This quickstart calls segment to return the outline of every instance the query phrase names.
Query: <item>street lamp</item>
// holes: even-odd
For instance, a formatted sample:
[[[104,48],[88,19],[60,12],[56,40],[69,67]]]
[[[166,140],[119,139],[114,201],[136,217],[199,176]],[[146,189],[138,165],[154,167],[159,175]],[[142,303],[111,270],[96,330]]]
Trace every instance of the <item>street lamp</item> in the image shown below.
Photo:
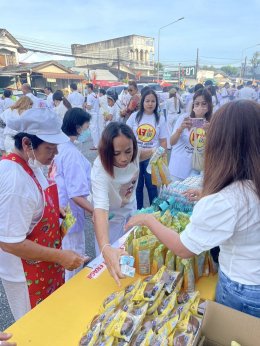
[[[179,21],[184,19],[184,17],[182,17],[170,23],[159,28],[158,33],[158,56],[157,67],[158,71],[157,76],[158,82],[159,80],[159,72],[160,56],[160,33],[161,29],[162,29],[171,25]]]
[[[245,48],[241,51],[241,65],[240,78],[242,79],[243,63],[244,52],[248,49],[253,48],[259,46],[260,46],[260,42],[259,44],[256,44],[252,46]],[[244,68],[245,70],[245,65]]]

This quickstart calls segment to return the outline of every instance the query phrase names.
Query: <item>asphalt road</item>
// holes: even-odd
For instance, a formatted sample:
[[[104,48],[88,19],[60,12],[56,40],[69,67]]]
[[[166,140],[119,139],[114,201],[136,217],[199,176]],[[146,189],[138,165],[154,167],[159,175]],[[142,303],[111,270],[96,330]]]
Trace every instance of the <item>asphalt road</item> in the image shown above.
[[[9,307],[2,284],[0,278],[0,331],[4,330],[12,324],[15,323]],[[90,257],[95,258],[94,235],[93,225],[90,218],[86,217],[86,254]],[[90,162],[93,163],[97,155],[97,151],[88,150],[92,145],[92,141],[90,140],[82,147],[82,151]],[[148,206],[148,199],[147,194],[145,188],[144,195],[144,204]]]

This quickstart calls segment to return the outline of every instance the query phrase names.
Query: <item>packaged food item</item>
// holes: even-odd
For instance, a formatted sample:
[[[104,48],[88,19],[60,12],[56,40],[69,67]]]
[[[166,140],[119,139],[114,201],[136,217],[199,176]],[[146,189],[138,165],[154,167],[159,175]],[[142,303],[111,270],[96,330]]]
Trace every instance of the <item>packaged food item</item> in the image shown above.
[[[149,346],[152,339],[154,335],[153,331],[151,329],[148,331],[144,329],[142,330],[134,336],[133,341],[131,341],[130,345],[133,346]]]
[[[176,256],[176,271],[180,272],[183,276],[184,270],[184,264],[182,262],[182,258],[178,256]]]
[[[159,221],[164,225],[167,227],[171,227],[170,226],[172,223],[172,217],[171,212],[168,208],[160,218]]]
[[[177,217],[179,221],[181,227],[181,231],[183,231],[190,222],[190,218],[188,214],[182,212],[178,212],[177,215]]]
[[[171,177],[169,170],[169,169],[162,156],[157,160],[157,164],[160,176],[162,183],[162,185],[169,185],[172,180]]]
[[[132,267],[128,265],[121,265],[121,271],[123,275],[130,277],[134,277],[135,275],[135,268]]]
[[[167,269],[174,271],[175,269],[175,256],[171,250],[169,250],[166,252],[165,261],[165,265]]]
[[[177,332],[174,334],[173,341],[173,345],[180,346],[192,346],[193,339],[193,335],[185,332]]]
[[[176,303],[177,297],[177,295],[175,291],[168,296],[163,299],[157,309],[158,316],[159,315],[160,315],[164,316],[169,314],[173,309]]]
[[[199,278],[203,276],[203,271],[204,265],[206,254],[207,253],[203,252],[202,253],[196,256],[194,256],[194,269],[195,281],[198,281]]]
[[[131,284],[126,287],[124,293],[125,293],[124,296],[124,300],[128,300],[132,298],[136,292],[139,287],[141,283],[141,279],[138,279],[138,280]]]
[[[73,215],[70,206],[68,205],[65,209],[66,213],[65,217],[62,222],[60,228],[62,237],[64,237],[67,233],[70,228],[75,224],[76,220],[76,219]]]
[[[143,322],[142,329],[146,329],[144,330],[148,331],[150,330],[155,331],[156,326],[157,324],[157,320],[153,315],[149,315],[147,314],[144,319]]]
[[[147,313],[147,315],[151,315],[156,313],[157,315],[157,309],[161,303],[165,295],[165,294],[164,290],[162,290],[159,295],[157,299],[151,302],[149,302]]]
[[[165,260],[165,256],[166,248],[163,244],[160,244],[159,246],[155,248],[153,256],[153,259],[151,272],[152,274],[156,274],[160,268],[164,265]]]
[[[193,292],[195,289],[195,285],[194,266],[194,258],[190,258],[188,259],[182,259],[182,261],[181,261],[184,266],[183,281],[183,289],[188,292]]]
[[[154,334],[154,335],[151,340],[150,342],[150,346],[168,346],[168,342],[167,339],[159,335]]]
[[[158,242],[158,240],[155,236],[151,235],[152,236],[144,236],[138,239],[134,239],[134,253],[136,264],[136,268],[137,272],[141,275],[147,275],[151,273],[152,260],[153,256],[154,250]]]
[[[173,216],[172,218],[172,222],[170,226],[169,226],[170,228],[175,230],[178,233],[180,233],[182,229],[181,226],[181,225],[177,217]]]
[[[208,254],[209,266],[209,270],[211,274],[216,275],[214,274],[218,273],[218,263],[215,262],[209,250]]]
[[[194,335],[194,337],[197,333],[200,327],[202,322],[202,318],[200,317],[195,316],[191,314],[189,318],[187,329],[187,333],[190,333]]]
[[[207,251],[205,255],[205,258],[203,270],[203,276],[207,276],[205,277],[209,276],[210,269],[209,266],[209,252]]]
[[[162,182],[160,174],[158,165],[156,163],[152,163],[154,164],[151,164],[151,172],[152,184],[156,186],[161,186],[162,184]]]
[[[112,306],[116,307],[118,305],[123,301],[124,297],[124,291],[121,291],[113,293],[105,299],[102,305],[102,307],[103,311],[107,309]]]
[[[204,314],[206,307],[206,302],[205,300],[200,298],[200,296],[198,296],[192,304],[190,308],[191,313],[196,316],[200,316],[204,315]]]
[[[89,329],[85,335],[81,338],[79,345],[82,346],[94,346],[96,341],[98,340],[101,329],[101,323],[97,323],[93,329]]]
[[[153,301],[158,297],[160,293],[163,288],[164,284],[163,282],[159,282],[153,283],[155,282],[149,282],[143,281],[137,291],[134,297],[133,296],[133,301],[139,301],[143,300],[148,301]]]
[[[94,346],[113,346],[115,341],[115,339],[114,338],[110,336],[108,337],[104,336],[100,336],[97,341],[96,341]]]
[[[132,231],[127,238],[124,245],[125,245],[125,249],[128,254],[132,256],[133,256],[133,246],[134,232]]]
[[[231,344],[231,346],[242,346],[240,344],[235,341],[232,341]]]
[[[119,261],[120,265],[127,265],[133,267],[134,265],[134,257],[132,256],[123,255],[121,256]]]
[[[168,336],[172,333],[176,326],[179,320],[179,318],[178,314],[175,314],[165,318],[163,321],[156,326],[156,333],[164,338],[168,338]]]
[[[129,342],[131,338],[138,326],[140,319],[137,317],[128,312],[123,311],[119,310],[116,315],[114,319],[107,328],[104,335],[111,336],[122,339],[128,342]]]

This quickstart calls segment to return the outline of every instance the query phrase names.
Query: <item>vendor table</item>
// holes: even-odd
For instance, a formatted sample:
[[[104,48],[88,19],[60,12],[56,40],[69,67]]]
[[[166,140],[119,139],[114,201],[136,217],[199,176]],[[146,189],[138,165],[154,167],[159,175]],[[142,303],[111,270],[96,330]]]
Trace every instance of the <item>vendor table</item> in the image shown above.
[[[6,332],[14,333],[12,340],[17,342],[18,346],[77,346],[82,335],[85,331],[89,322],[98,312],[103,300],[111,293],[120,289],[106,269],[97,279],[90,279],[86,276],[92,271],[88,267],[84,269],[32,310],[7,329]],[[205,299],[214,300],[217,280],[217,275],[201,278],[196,285],[196,289],[200,291],[201,297]],[[130,283],[138,278],[138,274],[133,278],[127,278],[121,281],[122,285],[121,288],[125,287]]]

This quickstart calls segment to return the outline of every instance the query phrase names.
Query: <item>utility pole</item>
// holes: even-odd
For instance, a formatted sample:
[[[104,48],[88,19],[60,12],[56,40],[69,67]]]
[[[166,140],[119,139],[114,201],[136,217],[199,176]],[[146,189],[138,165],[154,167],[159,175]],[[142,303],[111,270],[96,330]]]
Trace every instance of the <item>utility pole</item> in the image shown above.
[[[121,78],[120,77],[120,55],[119,48],[117,48],[117,62],[118,76],[118,77],[119,82]]]
[[[197,75],[199,67],[199,48],[197,48],[196,64],[195,71],[195,78],[197,81]]]
[[[243,72],[242,79],[244,79],[246,72],[246,71],[247,57],[246,55],[243,68]]]
[[[179,63],[178,77],[178,85],[180,89],[181,77],[181,63]]]

